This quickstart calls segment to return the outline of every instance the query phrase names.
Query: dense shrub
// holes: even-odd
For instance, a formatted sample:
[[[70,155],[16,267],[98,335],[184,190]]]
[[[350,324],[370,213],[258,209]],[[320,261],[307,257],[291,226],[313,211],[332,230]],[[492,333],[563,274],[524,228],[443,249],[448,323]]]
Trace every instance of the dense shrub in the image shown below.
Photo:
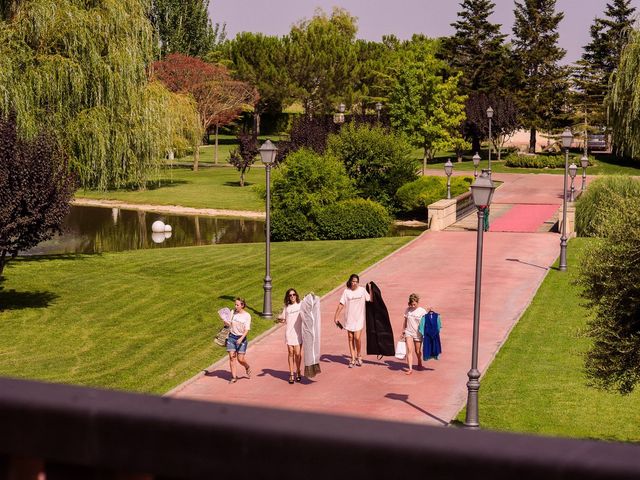
[[[578,200],[576,207],[576,230],[579,236],[606,236],[607,223],[605,221],[610,214],[620,209],[624,199],[633,197],[640,198],[640,181],[627,176],[607,176],[594,181]]]
[[[337,130],[337,126],[333,122],[331,116],[317,116],[311,117],[307,115],[300,115],[293,120],[289,134],[289,140],[285,140],[278,142],[278,151],[276,161],[279,163],[285,160],[290,154],[304,148],[315,152],[321,154],[325,152],[329,135]]]
[[[315,212],[323,207],[355,196],[355,189],[351,180],[346,173],[344,166],[339,160],[327,155],[323,156],[305,149],[301,149],[289,155],[287,161],[274,170],[272,178],[271,195],[273,210],[272,230],[274,240],[298,240],[315,238]]]
[[[640,196],[618,197],[617,202],[602,207],[601,224],[598,231],[607,235],[590,243],[579,267],[579,283],[583,288],[583,294],[592,313],[587,332],[594,342],[586,355],[585,371],[592,384],[603,389],[616,390],[623,394],[630,393],[640,381],[640,215]]]
[[[423,176],[412,182],[406,184],[397,190],[396,198],[402,211],[406,213],[417,214],[421,216],[426,215],[426,207],[430,204],[447,197],[447,181],[446,177],[428,176]],[[454,197],[467,191],[473,180],[473,177],[451,177],[451,196]]]
[[[316,214],[316,219],[318,231],[318,236],[322,239],[340,240],[345,239],[371,238],[385,236],[389,231],[392,219],[385,208],[380,204],[371,200],[359,199],[349,199],[319,209]]]
[[[373,125],[351,123],[343,126],[338,134],[330,135],[327,144],[327,151],[344,163],[348,175],[353,179],[361,197],[372,199],[393,210],[397,207],[395,200],[395,192],[404,184],[417,178],[418,161],[411,157],[412,148],[405,138],[382,128]]]
[[[530,154],[512,153],[505,157],[505,166],[520,168],[537,168],[541,169],[546,168],[564,168],[565,162],[564,154],[538,154],[534,155]],[[569,159],[569,164],[575,163],[579,166],[580,165],[579,160],[580,156],[571,153]],[[593,157],[589,157],[589,165],[593,165],[594,161]]]

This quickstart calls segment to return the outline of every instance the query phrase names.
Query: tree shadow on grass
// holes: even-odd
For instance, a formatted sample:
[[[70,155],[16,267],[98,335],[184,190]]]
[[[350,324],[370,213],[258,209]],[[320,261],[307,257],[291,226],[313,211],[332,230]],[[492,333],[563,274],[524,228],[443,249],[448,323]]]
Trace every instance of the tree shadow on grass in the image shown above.
[[[249,311],[254,315],[261,317],[262,312],[258,310],[257,310],[248,304],[245,306],[245,310]],[[232,303],[234,303],[236,298],[236,296],[230,295],[222,295],[217,298],[224,300],[228,300]],[[233,311],[233,307],[228,307],[232,309]]]
[[[19,292],[15,290],[4,290],[0,284],[0,311],[11,310],[20,310],[28,308],[47,308],[54,300],[58,298],[58,295],[52,292],[46,291],[24,292]]]
[[[238,181],[228,181],[223,183],[224,186],[236,187],[240,187],[240,182]],[[252,186],[256,183],[245,181],[244,186],[243,188]]]
[[[60,261],[83,261],[90,257],[101,256],[103,253],[85,254],[74,254],[61,254],[39,255],[21,255],[6,265],[9,267],[22,263],[33,263],[53,261],[53,260]]]

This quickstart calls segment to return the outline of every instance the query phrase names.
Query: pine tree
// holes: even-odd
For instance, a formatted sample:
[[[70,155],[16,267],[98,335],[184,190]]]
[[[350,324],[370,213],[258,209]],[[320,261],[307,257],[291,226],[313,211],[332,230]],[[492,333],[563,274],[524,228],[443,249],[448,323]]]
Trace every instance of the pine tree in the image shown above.
[[[574,74],[574,82],[579,93],[575,101],[579,106],[581,113],[587,111],[590,125],[605,126],[607,122],[604,101],[609,89],[609,84],[612,75],[619,63],[622,50],[627,41],[633,22],[632,16],[636,9],[630,6],[631,0],[615,0],[611,3],[608,3],[605,10],[605,18],[595,18],[590,28],[591,40],[584,48],[584,52],[581,59],[577,62]]]
[[[455,35],[444,40],[442,50],[450,65],[455,69],[462,71],[463,75],[460,80],[460,86],[463,92],[467,94],[473,91],[490,92],[502,87],[502,79],[505,75],[506,54],[507,50],[504,44],[505,35],[499,32],[501,25],[489,22],[489,18],[496,6],[491,0],[464,0],[460,5],[461,9],[458,13],[459,20],[451,24],[455,29]]]
[[[566,79],[566,69],[557,64],[565,55],[566,51],[558,46],[558,26],[565,14],[555,12],[556,0],[523,0],[523,2],[515,2],[513,34],[514,51],[519,72],[519,83],[518,87],[519,105],[525,125],[531,130],[529,152],[535,153],[536,133],[539,128],[552,129],[556,124],[556,120],[562,115],[567,98],[568,85]]]
[[[218,24],[213,25],[208,15],[209,0],[152,0],[150,17],[160,41],[160,57],[173,53],[180,53],[191,56],[203,57],[213,49],[218,41],[224,40],[225,32],[225,27]]]

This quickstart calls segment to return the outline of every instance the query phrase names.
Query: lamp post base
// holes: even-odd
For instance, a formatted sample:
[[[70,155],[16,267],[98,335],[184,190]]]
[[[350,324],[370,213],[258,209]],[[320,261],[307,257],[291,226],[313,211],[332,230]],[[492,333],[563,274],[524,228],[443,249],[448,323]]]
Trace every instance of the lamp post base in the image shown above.
[[[263,288],[264,289],[263,308],[261,316],[264,318],[270,319],[273,316],[272,311],[271,292],[272,290],[271,277],[265,277]]]
[[[466,412],[464,427],[470,429],[479,429],[480,425],[479,423],[478,402],[478,393],[480,386],[479,377],[480,379],[480,373],[478,369],[471,369],[468,373],[469,380],[467,383],[468,394]]]

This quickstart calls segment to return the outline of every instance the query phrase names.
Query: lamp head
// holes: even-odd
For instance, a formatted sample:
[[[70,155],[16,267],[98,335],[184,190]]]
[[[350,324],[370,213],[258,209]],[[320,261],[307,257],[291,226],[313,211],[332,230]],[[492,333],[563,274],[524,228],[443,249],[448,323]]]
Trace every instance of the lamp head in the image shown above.
[[[568,129],[565,129],[561,136],[563,148],[568,149],[569,149],[573,140],[573,135],[570,129],[566,128]]]
[[[278,148],[269,140],[265,141],[259,149],[261,157],[262,162],[266,165],[274,164]]]
[[[586,169],[588,167],[589,161],[588,157],[585,155],[583,155],[580,159],[580,163],[582,168]]]
[[[453,169],[453,165],[450,159],[448,159],[444,166],[444,170],[447,176],[450,176],[452,173]]]
[[[481,158],[477,152],[472,158],[473,163],[474,167],[477,167],[479,164],[481,160]]]
[[[578,167],[577,166],[575,163],[571,163],[571,164],[568,168],[570,177],[573,179],[576,175]]]
[[[346,107],[344,103],[340,103],[338,106],[338,112],[340,113],[344,113]]]
[[[493,117],[494,111],[491,106],[489,106],[486,111],[487,116],[490,120]]]
[[[472,196],[474,204],[478,209],[481,209],[490,206],[495,187],[487,170],[482,169],[482,172],[471,186]]]
[[[375,108],[377,112],[380,112],[382,109],[382,104],[381,102],[377,102],[375,105]]]

